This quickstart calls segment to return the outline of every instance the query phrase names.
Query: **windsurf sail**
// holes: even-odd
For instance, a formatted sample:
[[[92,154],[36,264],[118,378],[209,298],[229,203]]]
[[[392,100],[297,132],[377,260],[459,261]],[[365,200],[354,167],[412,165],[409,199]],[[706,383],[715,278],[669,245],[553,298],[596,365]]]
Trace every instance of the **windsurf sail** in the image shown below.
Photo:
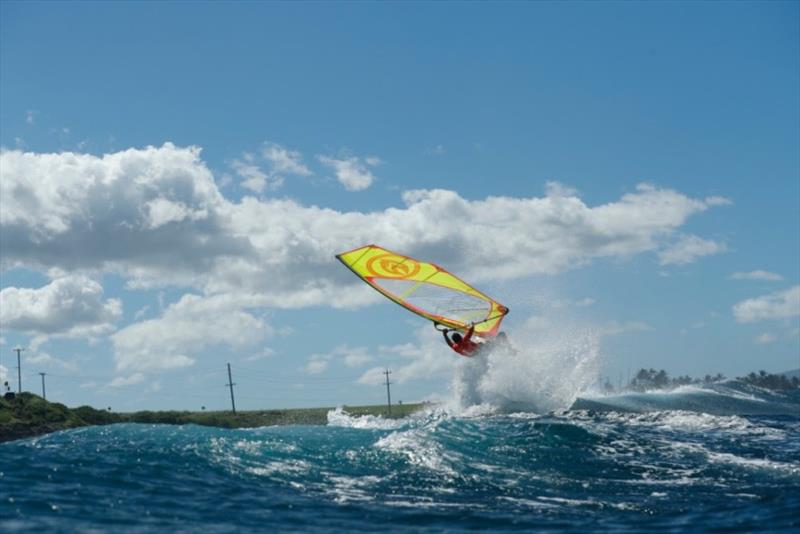
[[[423,317],[446,327],[465,330],[474,323],[474,333],[484,337],[491,337],[497,334],[501,321],[508,312],[508,308],[474,288],[436,264],[422,261],[390,251],[376,245],[369,245],[336,255],[340,261],[365,282],[394,302]]]

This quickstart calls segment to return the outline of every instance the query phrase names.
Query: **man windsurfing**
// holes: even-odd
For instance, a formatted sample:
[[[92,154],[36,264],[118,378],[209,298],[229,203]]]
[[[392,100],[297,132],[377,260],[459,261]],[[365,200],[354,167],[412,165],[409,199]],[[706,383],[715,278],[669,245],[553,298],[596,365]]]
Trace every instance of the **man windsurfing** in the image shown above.
[[[449,347],[460,355],[467,357],[471,357],[476,355],[481,351],[496,347],[514,354],[518,352],[509,342],[505,332],[499,332],[492,340],[485,340],[479,343],[472,340],[474,332],[474,324],[470,324],[469,328],[464,335],[454,329],[445,328],[441,329],[445,340]]]
[[[474,332],[474,326],[472,323],[464,335],[452,329],[444,328],[442,331],[444,338],[449,347],[460,355],[470,357],[474,355],[478,350],[482,348],[482,344],[472,341],[472,336]]]
[[[374,244],[370,244],[339,254],[335,257],[364,282],[397,304],[418,315],[433,322],[436,328],[444,332],[446,343],[457,353],[464,356],[473,356],[499,341],[506,341],[499,331],[500,323],[509,312],[508,308],[434,263],[423,261],[391,251]],[[455,328],[444,328],[445,324],[450,326]]]

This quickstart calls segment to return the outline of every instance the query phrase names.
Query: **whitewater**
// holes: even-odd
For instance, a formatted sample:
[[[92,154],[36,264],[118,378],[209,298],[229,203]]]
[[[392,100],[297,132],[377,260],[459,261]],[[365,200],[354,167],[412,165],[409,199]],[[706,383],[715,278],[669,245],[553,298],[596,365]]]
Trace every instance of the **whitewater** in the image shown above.
[[[608,395],[590,392],[598,371],[597,338],[589,331],[585,334],[540,339],[533,352],[497,351],[483,358],[460,359],[454,372],[450,399],[402,420],[371,416],[353,417],[341,409],[331,410],[325,426],[281,426],[234,430],[209,427],[125,424],[84,428],[0,444],[0,531],[188,531],[221,532],[263,530],[315,532],[372,531],[448,532],[465,530],[516,531],[791,531],[800,527],[800,391],[771,392],[733,380],[672,390]]]

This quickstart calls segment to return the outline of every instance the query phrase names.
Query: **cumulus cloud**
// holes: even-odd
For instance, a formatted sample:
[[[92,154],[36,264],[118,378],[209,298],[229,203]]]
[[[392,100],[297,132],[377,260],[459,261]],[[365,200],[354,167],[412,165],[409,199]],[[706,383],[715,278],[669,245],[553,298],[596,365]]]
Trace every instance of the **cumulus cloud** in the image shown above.
[[[351,347],[347,345],[340,345],[328,353],[318,354],[314,354],[310,356],[304,369],[308,374],[318,374],[323,372],[329,368],[330,363],[337,361],[341,361],[346,367],[361,367],[374,360],[373,356],[369,355],[369,350],[365,347]]]
[[[76,153],[40,154],[13,150],[0,152],[0,239],[3,243],[2,268],[18,266],[44,269],[55,267],[68,271],[87,269],[118,272],[134,280],[140,277],[165,283],[191,284],[196,275],[207,272],[216,259],[227,254],[242,254],[247,242],[225,231],[224,208],[227,204],[220,193],[209,170],[200,160],[200,149],[193,147],[182,149],[168,143],[159,148],[131,149],[100,157]]]
[[[800,315],[800,285],[796,285],[791,288],[754,298],[745,300],[734,305],[732,309],[735,319],[741,323],[748,323],[772,320],[788,319]]]
[[[303,164],[300,152],[288,149],[276,143],[267,142],[262,149],[262,154],[265,160],[269,161],[273,173],[278,174],[293,174],[301,176],[308,176],[312,174],[310,170]]]
[[[203,297],[187,293],[177,302],[169,306],[160,317],[132,324],[120,330],[111,336],[114,347],[117,370],[134,370],[138,371],[179,368],[194,365],[197,354],[209,348],[221,345],[226,347],[241,348],[252,346],[272,334],[273,330],[265,321],[245,311],[252,303],[227,296]]]
[[[114,378],[109,384],[110,387],[123,387],[140,384],[145,381],[145,376],[141,373],[135,373],[128,376],[122,376]]]
[[[400,205],[370,212],[344,211],[304,205],[290,199],[261,199],[248,196],[236,202],[224,198],[196,147],[180,148],[168,143],[162,146],[132,149],[102,156],[69,153],[41,154],[7,150],[0,152],[0,239],[3,243],[2,268],[18,266],[42,270],[55,268],[66,274],[89,271],[120,274],[131,288],[183,286],[199,293],[163,312],[163,316],[129,326],[114,337],[119,367],[135,369],[137,360],[171,367],[190,364],[201,345],[197,335],[186,333],[190,321],[182,319],[199,303],[219,303],[226,299],[229,316],[240,312],[246,324],[257,324],[256,333],[267,329],[249,310],[265,307],[293,308],[316,305],[351,307],[379,301],[381,296],[365,286],[332,259],[336,253],[371,242],[444,265],[475,282],[559,273],[601,258],[624,258],[643,253],[662,253],[671,263],[701,256],[705,239],[690,235],[687,242],[701,245],[680,255],[670,243],[689,218],[719,204],[719,200],[695,199],[676,191],[643,184],[615,201],[590,207],[571,188],[552,182],[542,198],[491,197],[469,201],[453,191],[438,189],[405,191]],[[302,174],[294,155],[282,147],[272,146],[276,166]],[[162,331],[168,338],[168,354],[160,361],[154,342],[136,341],[133,331],[142,339],[156,339]],[[367,185],[367,179],[348,174],[348,159],[322,158],[343,169],[351,185]],[[484,234],[491,228],[493,239],[474,241],[468,236]],[[199,325],[218,325],[210,315],[202,315]],[[369,163],[356,158],[356,167],[367,168]]]
[[[389,365],[392,370],[392,379],[396,382],[401,384],[412,380],[447,377],[452,374],[453,366],[459,357],[448,347],[444,343],[440,333],[428,326],[423,326],[414,331],[414,342],[388,346],[380,346],[377,351],[378,357]],[[357,382],[365,385],[373,385],[381,383],[385,378],[383,374],[386,366],[379,366],[368,369],[360,376]]]
[[[99,283],[82,275],[68,275],[56,279],[41,288],[26,288],[8,287],[0,290],[0,322],[5,329],[13,330],[38,337],[40,342],[49,337],[94,337],[106,334],[114,330],[114,323],[122,316],[122,305],[119,299],[103,299],[103,289]]]
[[[28,364],[53,366],[57,366],[70,371],[78,370],[75,361],[69,361],[54,357],[50,354],[32,345],[29,352],[26,352],[25,361]]]
[[[725,244],[701,238],[694,235],[684,235],[677,241],[668,247],[658,253],[660,265],[683,265],[694,262],[698,258],[723,252],[727,249]]]
[[[242,179],[241,186],[258,194],[273,190],[278,190],[284,183],[286,175],[310,176],[312,172],[303,164],[300,152],[288,149],[276,143],[266,142],[259,153],[269,169],[263,170],[254,153],[246,152],[242,154],[241,158],[233,160],[231,166],[236,174]]]
[[[357,157],[346,157],[342,159],[338,159],[321,155],[317,158],[321,163],[333,169],[338,180],[348,191],[358,191],[363,190],[371,186],[375,178],[367,166],[374,166],[380,163],[380,159],[375,157],[369,157],[363,161]]]
[[[755,270],[748,272],[736,272],[729,275],[728,279],[739,280],[750,280],[773,281],[782,281],[783,277],[778,274],[763,270]]]
[[[255,163],[253,154],[249,153],[244,153],[241,159],[234,160],[231,165],[237,175],[242,178],[241,185],[245,188],[259,194],[269,189],[277,189],[281,187],[283,183],[283,178],[279,177],[273,178],[269,176]]]

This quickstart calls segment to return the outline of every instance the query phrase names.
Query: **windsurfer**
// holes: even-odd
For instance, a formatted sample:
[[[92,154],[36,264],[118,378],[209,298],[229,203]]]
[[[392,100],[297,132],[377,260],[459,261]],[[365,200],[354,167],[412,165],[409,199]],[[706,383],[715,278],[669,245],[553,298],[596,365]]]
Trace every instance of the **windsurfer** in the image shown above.
[[[446,342],[451,349],[463,356],[472,356],[481,348],[481,344],[472,341],[472,336],[474,332],[474,326],[472,323],[469,328],[462,337],[461,333],[446,328],[442,330],[443,335]]]
[[[476,342],[472,340],[475,325],[471,324],[469,328],[463,335],[456,330],[447,328],[441,329],[446,342],[450,348],[463,356],[471,357],[476,355],[482,351],[498,349],[515,354],[518,352],[510,343],[505,332],[499,332],[494,339],[486,340],[480,340],[483,342]]]

